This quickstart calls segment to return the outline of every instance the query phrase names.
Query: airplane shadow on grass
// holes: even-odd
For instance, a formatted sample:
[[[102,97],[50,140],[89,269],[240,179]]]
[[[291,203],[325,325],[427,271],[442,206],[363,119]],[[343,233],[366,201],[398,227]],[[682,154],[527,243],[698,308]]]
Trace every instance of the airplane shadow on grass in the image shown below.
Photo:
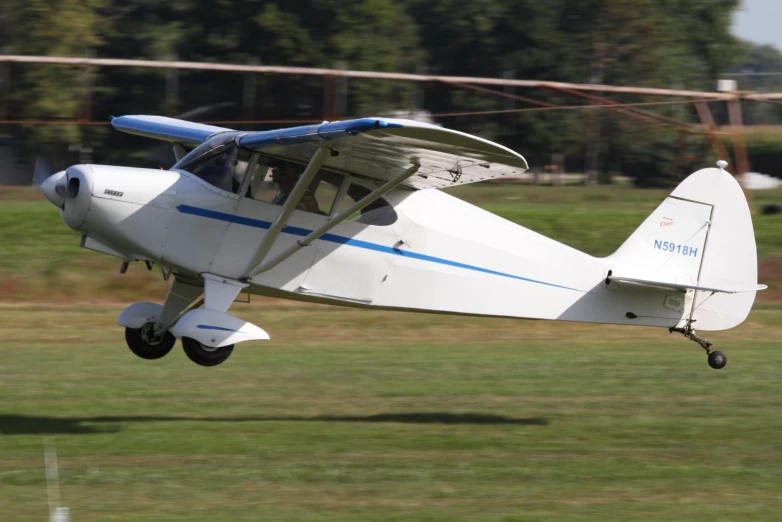
[[[58,417],[0,414],[0,435],[100,434],[105,433],[115,433],[121,430],[121,425],[125,423],[166,422],[207,422],[211,423],[264,422],[341,422],[374,423],[441,424],[464,425],[520,425],[545,426],[550,423],[545,417],[515,418],[497,415],[470,413],[424,412],[412,412],[410,413],[387,413],[365,416],[263,416],[211,417],[135,415],[117,416],[71,417]]]

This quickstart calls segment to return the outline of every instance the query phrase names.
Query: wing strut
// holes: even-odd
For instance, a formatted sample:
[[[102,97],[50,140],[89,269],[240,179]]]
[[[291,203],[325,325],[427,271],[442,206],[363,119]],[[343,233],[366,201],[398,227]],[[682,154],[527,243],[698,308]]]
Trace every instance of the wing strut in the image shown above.
[[[277,265],[311,243],[330,230],[357,212],[368,206],[389,191],[416,173],[421,165],[415,164],[410,168],[402,172],[376,189],[366,196],[310,233],[306,236],[272,259],[265,263],[260,263],[247,273],[247,278],[269,270]]]
[[[286,225],[291,214],[298,204],[305,191],[326,159],[329,153],[328,149],[320,146],[314,154],[309,163],[286,200],[278,216],[271,226],[250,262],[247,266],[259,266],[273,246],[277,238],[284,227]],[[248,275],[253,275],[251,270]]]

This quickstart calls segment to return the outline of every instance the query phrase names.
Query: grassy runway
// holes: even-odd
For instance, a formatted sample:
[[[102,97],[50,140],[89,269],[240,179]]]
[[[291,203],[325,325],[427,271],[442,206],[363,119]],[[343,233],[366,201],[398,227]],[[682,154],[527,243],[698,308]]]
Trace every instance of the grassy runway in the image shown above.
[[[105,520],[444,521],[779,521],[782,501],[782,216],[755,216],[762,281],[770,285],[748,321],[738,329],[706,335],[730,358],[726,370],[713,371],[700,347],[664,330],[363,311],[267,300],[231,309],[269,331],[273,341],[240,345],[225,364],[211,369],[194,366],[178,348],[161,361],[143,361],[129,353],[115,317],[131,299],[162,300],[166,285],[136,264],[124,277],[116,273],[118,261],[78,248],[78,236],[64,227],[53,208],[32,190],[0,191],[0,521],[39,521],[47,518],[43,449],[45,439],[57,441],[63,504],[71,508],[73,522]],[[668,193],[621,187],[542,187],[483,185],[454,189],[455,194],[532,229],[598,256],[613,252]],[[756,193],[756,205],[782,201],[782,190]]]
[[[71,508],[73,520],[422,520],[426,521],[621,520],[778,520],[782,505],[782,383],[781,316],[774,310],[758,311],[739,329],[710,335],[731,359],[725,371],[709,370],[702,349],[663,330],[373,312],[274,302],[237,306],[237,313],[268,328],[274,341],[240,346],[222,367],[198,368],[178,348],[159,362],[136,359],[124,346],[121,329],[113,324],[121,306],[58,307],[37,305],[0,306],[2,376],[0,390],[0,520],[42,520],[47,516],[42,440],[55,439],[59,453],[63,504]]]

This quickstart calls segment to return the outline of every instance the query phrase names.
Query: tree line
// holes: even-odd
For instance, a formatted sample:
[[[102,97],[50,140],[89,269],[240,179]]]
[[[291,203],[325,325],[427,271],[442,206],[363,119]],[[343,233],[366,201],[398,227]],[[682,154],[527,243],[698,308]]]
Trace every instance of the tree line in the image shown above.
[[[501,77],[618,85],[714,90],[719,74],[782,62],[779,52],[741,42],[730,34],[730,24],[740,0],[284,0],[122,0],[6,0],[0,19],[0,51],[11,54],[110,57],[303,66],[467,76]],[[102,68],[86,73],[81,67],[16,64],[9,69],[7,119],[78,119],[87,109],[92,120],[128,113],[191,114],[196,119],[316,119],[335,110],[324,106],[323,81],[320,77],[248,76],[234,73],[179,72],[173,83],[168,71],[130,68]],[[523,153],[536,167],[550,162],[552,154],[564,154],[570,169],[594,168],[599,173],[619,172],[654,179],[668,176],[680,157],[709,156],[705,138],[680,135],[610,111],[532,111],[526,112],[441,118],[437,123],[495,140]],[[344,105],[337,109],[344,116],[366,116],[416,108],[439,114],[522,108],[525,102],[446,85],[350,79]],[[43,148],[58,161],[70,161],[67,150],[72,144],[87,144],[95,150],[95,161],[145,161],[145,142],[117,138],[107,127],[68,125],[13,126],[9,132],[31,152]],[[577,105],[589,102],[565,92],[505,89],[506,93],[522,95],[553,105]],[[690,105],[673,105],[650,109],[680,120],[698,121]],[[779,116],[774,106],[757,116],[769,122]],[[616,101],[650,101],[654,98],[615,96]],[[85,109],[85,88],[92,92]],[[251,99],[248,103],[248,81],[252,81]]]

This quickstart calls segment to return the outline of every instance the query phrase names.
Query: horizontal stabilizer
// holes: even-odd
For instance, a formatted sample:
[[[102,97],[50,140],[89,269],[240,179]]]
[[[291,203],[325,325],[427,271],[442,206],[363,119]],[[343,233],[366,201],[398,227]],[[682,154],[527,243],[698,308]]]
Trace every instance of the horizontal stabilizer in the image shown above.
[[[649,280],[612,275],[608,277],[607,281],[612,281],[637,284],[647,286],[683,291],[692,290],[696,290],[709,292],[733,294],[747,292],[753,292],[766,289],[767,285],[758,284],[754,285],[743,285],[739,284],[721,288],[691,284],[676,283],[661,281]]]

